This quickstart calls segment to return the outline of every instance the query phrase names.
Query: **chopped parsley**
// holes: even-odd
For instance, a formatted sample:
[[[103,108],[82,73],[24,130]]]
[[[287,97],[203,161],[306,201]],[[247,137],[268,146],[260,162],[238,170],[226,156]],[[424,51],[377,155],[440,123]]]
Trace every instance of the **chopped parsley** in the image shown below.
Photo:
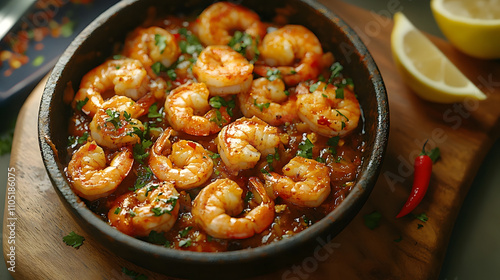
[[[81,111],[84,106],[86,105],[89,100],[89,98],[87,97],[83,100],[76,101],[76,110]]]
[[[189,238],[181,240],[179,242],[179,247],[187,247],[191,246],[192,242],[193,241]]]
[[[160,52],[162,55],[165,50],[167,45],[167,41],[168,41],[166,37],[162,35],[158,34],[155,34],[155,38],[154,36],[155,41],[155,45],[159,48]]]
[[[244,201],[247,203],[253,199],[254,197],[253,193],[250,191],[248,191],[245,196]]]
[[[139,274],[139,273],[128,269],[124,267],[122,267],[122,272],[126,275],[135,280],[147,280],[148,278],[147,276],[143,274]]]
[[[267,175],[265,176],[270,176],[271,175],[269,171],[268,172],[265,168],[261,168],[261,170],[260,170],[262,174]]]
[[[337,87],[335,91],[336,93],[335,98],[338,99],[344,99],[344,91],[343,87]]]
[[[105,110],[106,114],[110,117],[105,120],[105,121],[111,123],[115,128],[117,130],[121,127],[120,112],[108,108],[108,109]]]
[[[81,135],[83,136],[69,136],[68,139],[68,144],[71,148],[75,148],[78,144],[83,144],[87,142],[89,134],[87,133],[89,132],[85,132]]]
[[[152,230],[148,236],[148,242],[159,245],[162,245],[166,247],[170,247],[171,244],[170,243],[165,237],[163,233],[155,232],[157,231]]]
[[[162,118],[163,116],[163,114],[162,113],[158,111],[158,105],[156,102],[150,106],[148,110],[148,118]]]
[[[220,154],[216,153],[213,153],[209,155],[212,159],[215,159],[220,158]]]
[[[203,49],[203,47],[198,38],[192,34],[185,28],[181,28],[178,32],[186,39],[184,40],[179,41],[179,46],[181,50],[182,53],[192,54],[196,53],[200,53]]]
[[[374,229],[378,227],[381,219],[382,218],[382,214],[380,212],[376,211],[375,211],[371,213],[364,216],[363,215],[364,221],[364,223],[368,228],[373,230]]]
[[[422,214],[415,215],[415,218],[423,222],[427,222],[428,221],[428,217],[426,213],[420,213]]]
[[[183,238],[187,236],[189,232],[192,228],[192,226],[187,226],[189,227],[186,227],[180,231],[179,232],[179,236]]]
[[[121,208],[119,207],[117,207],[114,212],[114,214],[119,214],[121,212]]]
[[[133,153],[134,159],[135,159],[141,163],[143,163],[143,160],[147,158],[149,155],[149,150],[148,150],[151,146],[153,144],[151,140],[148,139],[150,130],[150,127],[148,123],[144,123],[144,131],[137,127],[133,127],[134,131],[129,133],[129,135],[135,134],[139,137],[141,141],[133,146]]]
[[[270,103],[269,102],[265,103],[260,103],[262,104],[257,103],[257,101],[258,100],[254,99],[254,105],[258,108],[259,108],[261,112],[264,110],[265,107],[266,109],[270,107]]]
[[[216,109],[220,109],[222,107],[226,107],[226,111],[228,115],[232,117],[233,115],[233,110],[236,106],[236,102],[234,98],[231,98],[231,99],[227,101],[223,98],[219,96],[215,96],[211,98],[210,98],[209,102],[210,106]]]
[[[281,73],[279,69],[268,69],[266,73],[266,76],[269,81],[273,81],[278,79],[282,79]]]
[[[159,75],[161,71],[162,72],[166,72],[168,68],[164,66],[161,62],[156,62],[150,66],[153,72],[157,75]]]
[[[258,39],[255,39],[255,43],[254,44],[254,39],[248,34],[240,31],[236,31],[228,44],[231,48],[244,56],[246,55],[246,51],[249,47],[253,47],[253,51],[255,55],[251,62],[255,62],[258,58],[260,54],[260,53],[257,47],[258,43]]]
[[[312,93],[317,90],[317,89],[321,83],[320,81],[319,81],[315,83],[310,86],[309,89],[310,93]]]
[[[335,136],[333,137],[332,137],[327,140],[327,144],[329,147],[329,151],[330,151],[332,155],[336,155],[337,151],[336,152],[336,148],[338,145],[340,138],[339,136]]]
[[[229,116],[233,116],[233,110],[236,106],[236,103],[234,98],[230,99],[232,100],[227,101],[223,98],[219,96],[215,96],[215,97],[210,98],[209,102],[210,106],[216,109],[215,114],[216,112],[216,116],[211,118],[210,120],[211,122],[215,122],[219,127],[221,127],[226,123],[228,122],[225,118],[224,119],[220,110],[222,107],[226,107],[226,111]]]
[[[298,145],[299,151],[298,149],[297,155],[305,158],[312,159],[313,155],[313,149],[314,145],[306,136],[306,139]]]
[[[85,239],[84,237],[77,234],[73,231],[68,234],[68,235],[63,237],[63,241],[69,246],[71,246],[75,248],[79,248],[82,244],[83,246],[83,242]]]
[[[171,214],[171,211],[175,208],[178,198],[177,196],[172,196],[165,200],[162,201],[167,204],[170,203],[170,206],[167,208],[157,207],[151,208],[151,212],[153,212],[155,216],[160,216],[164,214]]]
[[[137,178],[134,184],[133,188],[129,188],[129,190],[134,191],[135,191],[143,187],[152,179],[153,175],[153,174],[150,168],[148,167],[147,167],[144,169],[139,170],[138,175],[137,173]]]
[[[177,75],[174,69],[170,68],[171,69],[167,69],[166,72],[169,78],[173,81],[175,81],[177,79]]]
[[[269,154],[266,156],[266,160],[268,164],[270,172],[271,171],[275,170],[274,169],[272,165],[273,161],[275,160],[279,161],[280,160],[280,156],[279,153],[278,148],[275,148],[275,153],[273,154]]]

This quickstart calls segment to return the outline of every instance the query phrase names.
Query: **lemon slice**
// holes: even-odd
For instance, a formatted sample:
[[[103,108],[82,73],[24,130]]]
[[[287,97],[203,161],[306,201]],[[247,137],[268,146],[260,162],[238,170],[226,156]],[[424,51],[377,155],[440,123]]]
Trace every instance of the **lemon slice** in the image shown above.
[[[438,25],[445,36],[456,48],[471,56],[484,59],[489,59],[500,58],[500,0],[432,0],[431,5],[431,9]]]
[[[467,77],[463,75],[433,43],[412,25],[409,21],[402,13],[399,12],[394,15],[395,24],[391,36],[391,46],[393,55],[397,68],[405,81],[410,88],[423,99],[435,102],[444,103],[450,103],[463,101],[466,97],[481,100],[487,98]]]

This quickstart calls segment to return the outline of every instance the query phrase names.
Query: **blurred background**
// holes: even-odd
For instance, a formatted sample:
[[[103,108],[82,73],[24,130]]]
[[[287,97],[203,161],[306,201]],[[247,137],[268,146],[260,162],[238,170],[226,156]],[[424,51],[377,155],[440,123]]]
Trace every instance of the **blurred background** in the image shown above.
[[[0,201],[0,214],[3,218],[7,172],[9,164],[9,148],[13,133],[17,114],[25,99],[43,76],[51,69],[58,57],[81,30],[99,14],[118,1],[114,0],[78,0],[52,1],[44,0],[2,0],[0,4],[0,35],[2,35],[9,23],[18,15],[29,13],[37,15],[30,20],[35,20],[38,27],[46,27],[34,32],[15,34],[20,42],[13,47],[20,53],[27,49],[26,54],[29,58],[29,62],[21,56],[8,59],[2,50],[8,49],[5,39],[0,42]],[[500,279],[500,210],[497,206],[500,194],[500,142],[497,141],[481,166],[456,222],[439,279],[445,280],[479,279]],[[443,37],[434,20],[430,8],[430,0],[343,0],[346,2],[386,16],[393,16],[386,11],[392,5],[400,6],[403,12],[417,28],[435,36]],[[0,279],[12,279],[5,266],[0,265]],[[21,24],[30,24],[26,16],[21,19]],[[64,3],[56,6],[52,3]],[[13,30],[19,29],[19,23]]]

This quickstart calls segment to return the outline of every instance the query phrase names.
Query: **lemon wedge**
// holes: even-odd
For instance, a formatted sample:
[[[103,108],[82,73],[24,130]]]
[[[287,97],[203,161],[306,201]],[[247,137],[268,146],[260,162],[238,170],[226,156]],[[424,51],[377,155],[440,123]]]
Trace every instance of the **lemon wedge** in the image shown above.
[[[394,27],[391,36],[391,46],[393,55],[397,68],[404,80],[411,89],[422,98],[429,101],[443,103],[450,103],[463,101],[466,97],[481,100],[487,98],[470,80],[459,71],[456,67],[432,42],[413,26],[409,20],[400,12],[394,14]]]
[[[469,55],[477,58],[488,59],[500,58],[500,0],[432,0],[431,5],[431,9],[438,25],[445,36],[456,48]]]

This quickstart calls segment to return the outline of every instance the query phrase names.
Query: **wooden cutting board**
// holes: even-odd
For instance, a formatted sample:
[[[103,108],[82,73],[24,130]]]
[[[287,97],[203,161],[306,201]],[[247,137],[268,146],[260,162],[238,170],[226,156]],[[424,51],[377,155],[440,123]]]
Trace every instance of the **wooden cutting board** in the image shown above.
[[[488,100],[480,102],[468,102],[444,105],[425,102],[414,95],[401,80],[393,63],[390,51],[391,20],[377,16],[372,13],[339,1],[325,1],[325,5],[344,19],[363,39],[378,65],[386,84],[390,103],[391,129],[388,148],[382,171],[375,188],[367,202],[352,222],[335,238],[325,240],[327,247],[318,242],[317,254],[298,262],[294,265],[255,279],[437,279],[457,214],[483,158],[499,135],[500,95],[500,61],[481,61],[465,56],[440,39],[431,38],[470,79],[487,94]],[[151,279],[170,279],[166,277],[136,266],[107,250],[84,231],[66,210],[55,192],[44,169],[37,142],[37,117],[38,107],[45,80],[37,87],[26,102],[18,118],[8,177],[15,185],[15,203],[12,209],[5,208],[3,245],[5,259],[9,261],[11,252],[9,236],[15,240],[15,272],[11,274],[17,279],[72,279],[77,272],[79,279],[130,279],[121,272],[122,266],[146,275]],[[425,223],[410,217],[399,219],[394,218],[409,194],[412,181],[412,162],[427,138],[430,147],[439,146],[443,157],[434,167],[432,181],[427,194],[415,213],[427,213],[429,220]],[[65,245],[61,238],[73,231],[85,237],[84,245],[77,249]],[[371,230],[365,226],[363,217],[377,210],[383,215],[379,227]],[[16,229],[12,232],[7,226],[13,221]],[[9,205],[9,196],[13,194],[8,192],[6,204]]]

